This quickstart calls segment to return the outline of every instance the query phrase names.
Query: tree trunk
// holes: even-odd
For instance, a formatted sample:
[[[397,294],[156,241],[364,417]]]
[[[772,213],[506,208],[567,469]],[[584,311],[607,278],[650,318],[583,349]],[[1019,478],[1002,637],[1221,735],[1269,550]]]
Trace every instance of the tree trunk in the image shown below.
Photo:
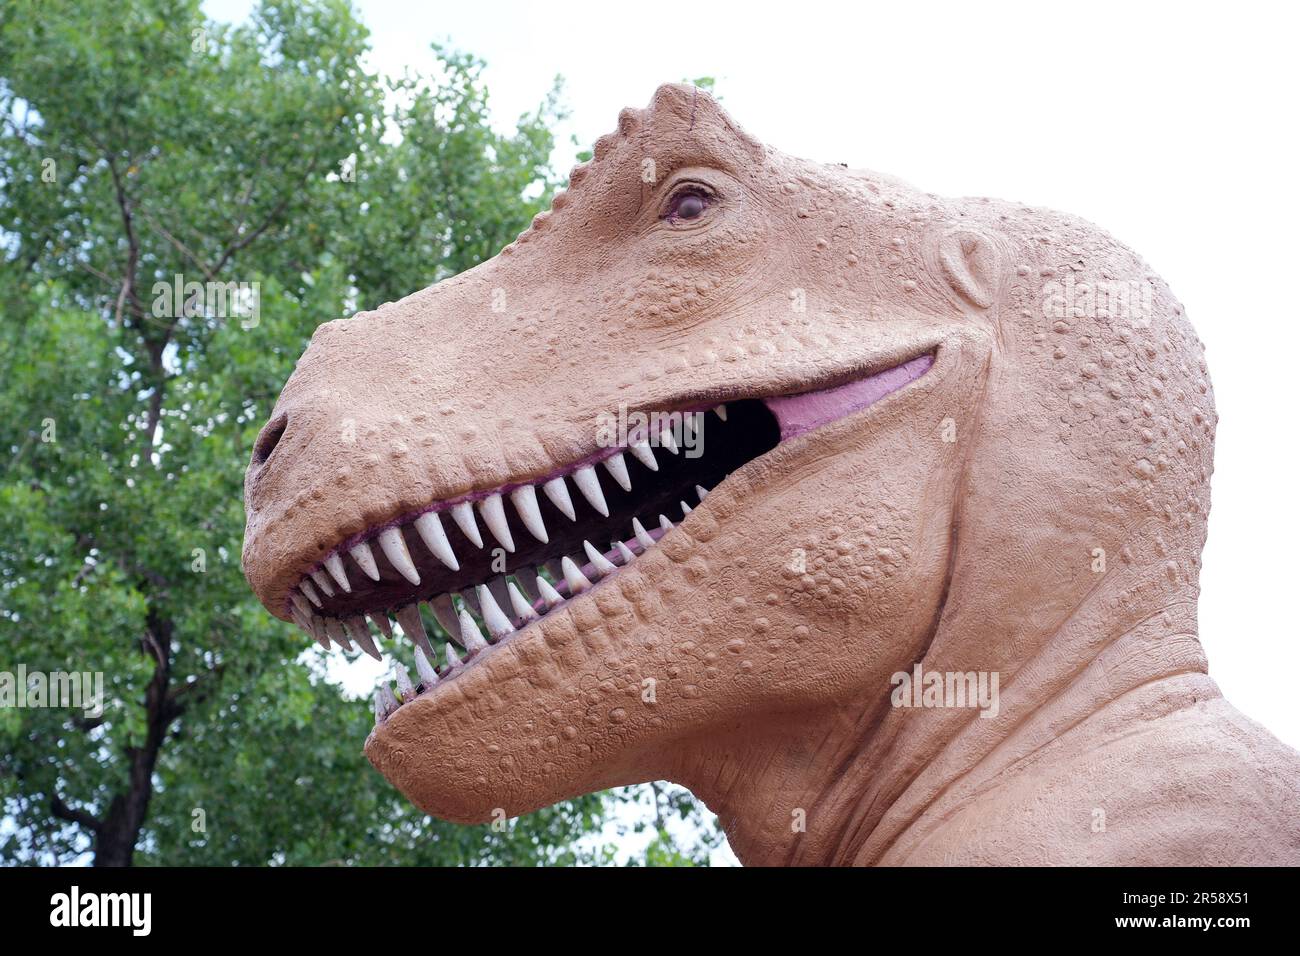
[[[171,622],[159,618],[154,610],[149,610],[145,645],[155,658],[155,671],[146,691],[147,734],[142,746],[128,748],[126,755],[130,763],[128,790],[114,797],[107,814],[96,832],[94,866],[130,866],[139,835],[146,819],[152,792],[152,775],[170,724],[179,712],[168,699],[170,672]]]

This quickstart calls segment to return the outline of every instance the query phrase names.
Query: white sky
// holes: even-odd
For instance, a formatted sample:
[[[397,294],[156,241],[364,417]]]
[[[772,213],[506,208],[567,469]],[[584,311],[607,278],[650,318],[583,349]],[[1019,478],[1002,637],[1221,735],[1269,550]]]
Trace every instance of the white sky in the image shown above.
[[[890,172],[927,190],[954,195],[988,195],[1062,209],[1098,223],[1138,251],[1173,286],[1205,342],[1221,420],[1201,605],[1202,636],[1214,676],[1230,701],[1293,746],[1300,746],[1300,707],[1292,684],[1300,670],[1297,620],[1288,609],[1297,538],[1295,364],[1300,355],[1293,233],[1300,216],[1296,177],[1297,15],[1278,4],[1238,2],[1214,10],[1191,3],[902,3],[888,4],[641,3],[363,2],[359,11],[372,31],[373,67],[388,73],[431,66],[428,43],[438,38],[486,59],[495,120],[503,127],[539,102],[556,74],[563,74],[578,146],[558,151],[557,166],[566,171],[574,151],[614,128],[619,108],[646,105],[658,83],[714,75],[725,107],[750,133],[791,154]],[[207,0],[206,12],[221,19],[243,19],[252,5],[246,0]]]

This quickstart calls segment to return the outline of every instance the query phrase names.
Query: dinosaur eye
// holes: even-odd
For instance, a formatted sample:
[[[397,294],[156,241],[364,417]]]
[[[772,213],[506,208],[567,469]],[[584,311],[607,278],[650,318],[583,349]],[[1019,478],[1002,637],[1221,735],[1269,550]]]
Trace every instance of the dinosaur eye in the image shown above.
[[[704,199],[699,195],[689,194],[682,197],[677,203],[674,210],[675,217],[685,219],[693,219],[703,214],[705,207]]]
[[[671,222],[699,220],[711,203],[711,196],[701,188],[697,186],[692,186],[681,190],[673,195],[668,202],[663,218]]]

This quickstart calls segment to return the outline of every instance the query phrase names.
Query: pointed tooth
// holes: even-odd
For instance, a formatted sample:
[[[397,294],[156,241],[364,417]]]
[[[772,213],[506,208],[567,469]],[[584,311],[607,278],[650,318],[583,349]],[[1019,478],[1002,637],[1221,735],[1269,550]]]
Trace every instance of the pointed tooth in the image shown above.
[[[378,539],[382,551],[398,572],[410,583],[418,586],[420,582],[420,577],[414,565],[401,532],[400,528],[393,527],[381,532]]]
[[[576,520],[576,513],[566,484],[562,475],[544,483],[542,487],[546,496],[559,511],[571,520]]]
[[[345,593],[351,593],[351,586],[346,575],[342,561],[340,557],[337,553],[333,553],[324,560],[325,566],[334,580],[338,583]]]
[[[697,484],[695,488],[699,501],[702,502],[705,498],[708,492],[708,490]]]
[[[679,504],[682,510],[683,518],[687,515],[691,513],[693,509],[688,505],[686,501],[682,500]]]
[[[510,497],[522,522],[532,536],[542,543],[548,543],[549,539],[545,525],[539,507],[534,486],[530,485],[525,485],[510,491]]]
[[[290,590],[289,595],[296,610],[302,614],[305,620],[310,618],[312,611],[311,606],[307,600],[296,590]]]
[[[306,577],[299,582],[299,589],[317,608],[321,607],[322,602],[317,592],[310,581]]]
[[[420,616],[418,604],[411,604],[398,610],[394,616],[406,636],[432,659],[434,655],[422,620]]]
[[[398,699],[404,703],[415,698],[416,694],[414,686],[411,681],[409,673],[401,663],[395,661],[393,665],[393,675],[397,690]]]
[[[325,622],[322,617],[313,615],[309,621],[313,637],[327,652],[331,647],[331,643],[325,627]]]
[[[440,562],[453,571],[459,570],[459,564],[443,528],[438,513],[428,512],[416,519],[414,523],[416,530],[426,547]]]
[[[477,547],[483,548],[483,541],[475,519],[473,509],[469,502],[462,502],[450,508],[453,519],[467,539]]]
[[[342,624],[337,618],[325,618],[325,626],[328,637],[332,639],[338,646],[346,652],[350,652],[355,650],[350,640],[347,636]]]
[[[508,582],[507,589],[510,603],[516,617],[519,621],[524,622],[535,620],[539,617],[529,601],[524,596],[515,582]]]
[[[616,570],[617,566],[610,561],[588,541],[584,539],[583,544],[584,550],[594,570],[599,576],[603,577]]]
[[[515,578],[522,593],[530,602],[535,601],[537,597],[535,583],[537,572],[534,566],[522,566],[515,572]]]
[[[462,666],[461,660],[456,652],[452,643],[448,642],[445,646],[445,655],[448,667],[450,671],[454,671],[458,669]]]
[[[639,462],[652,471],[658,471],[658,465],[652,450],[646,441],[642,440],[628,445],[628,450]]]
[[[310,576],[317,586],[327,597],[331,597],[335,595],[335,591],[331,583],[329,578],[324,571],[318,570],[310,572]]]
[[[678,454],[678,446],[674,435],[671,429],[665,428],[659,432],[658,437],[659,445],[667,450],[674,455]]]
[[[592,583],[569,557],[565,556],[561,561],[565,581],[568,585],[571,595],[576,595],[590,589]]]
[[[612,542],[613,549],[617,550],[625,566],[635,558],[635,554],[622,540]]]
[[[463,607],[458,616],[461,638],[460,642],[467,652],[473,654],[490,646],[484,638],[473,616]]]
[[[563,598],[540,574],[537,578],[537,587],[541,598],[550,610],[565,602]]]
[[[344,624],[349,634],[363,650],[367,654],[376,660],[382,661],[382,656],[371,635],[365,618],[360,616],[353,616],[344,620]]]
[[[414,653],[417,675],[422,685],[427,689],[436,685],[438,680],[435,668],[431,664],[429,658],[421,647],[415,646]]]
[[[371,549],[367,541],[361,541],[349,549],[349,553],[365,575],[373,581],[380,581],[380,575]]]
[[[717,413],[720,419],[725,422],[727,421],[727,410],[725,404],[721,404],[714,407],[713,411]]]
[[[384,705],[387,710],[387,715],[390,716],[400,708],[401,702],[394,695],[386,680],[380,685],[379,692],[382,697]]]
[[[501,609],[490,590],[484,584],[477,587],[477,594],[482,610],[483,621],[490,635],[494,638],[501,638],[515,631],[514,626]]]
[[[459,624],[456,610],[449,594],[444,594],[436,597],[428,603],[435,618],[441,626],[453,640],[460,640]]]
[[[383,694],[380,688],[376,688],[373,695],[373,702],[375,722],[376,726],[385,721],[390,713]]]
[[[654,546],[655,540],[644,527],[637,518],[633,518],[633,526],[634,536],[643,549],[648,549]]]
[[[623,453],[619,452],[601,462],[618,485],[626,492],[631,492],[631,483],[625,459]]]
[[[609,517],[609,511],[599,484],[598,476],[591,466],[585,466],[576,470],[572,475],[575,484],[583,496],[594,509],[604,517]]]
[[[515,547],[508,526],[501,495],[495,493],[479,502],[479,511],[492,534],[505,549],[508,553],[514,553]]]
[[[328,636],[325,631],[322,623],[319,629],[319,633],[314,633],[314,636],[317,642],[324,650],[328,651],[333,647]]]
[[[660,527],[666,532],[672,529],[675,525],[664,515],[660,513],[659,518]]]
[[[369,617],[379,631],[387,638],[391,640],[393,638],[393,634],[390,621],[386,613],[382,611],[369,612]]]

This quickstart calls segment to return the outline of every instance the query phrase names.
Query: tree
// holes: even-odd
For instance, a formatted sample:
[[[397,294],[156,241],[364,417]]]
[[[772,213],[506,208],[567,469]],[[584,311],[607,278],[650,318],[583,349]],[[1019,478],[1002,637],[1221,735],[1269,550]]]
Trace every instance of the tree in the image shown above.
[[[365,763],[359,749],[372,720],[366,702],[346,698],[323,674],[320,652],[255,602],[239,570],[242,475],[255,435],[316,324],[408,293],[493,255],[546,204],[557,182],[549,165],[559,86],[507,136],[491,132],[478,60],[439,48],[437,77],[410,75],[387,85],[362,67],[367,33],[342,1],[267,0],[244,27],[207,21],[196,0],[141,0],[128,6],[83,0],[0,0],[0,409],[0,671],[102,673],[104,709],[0,707],[0,860],[67,863],[93,853],[94,863],[537,863],[609,858],[597,839],[608,798],[589,797],[511,822],[504,830],[446,825],[417,812]]]

